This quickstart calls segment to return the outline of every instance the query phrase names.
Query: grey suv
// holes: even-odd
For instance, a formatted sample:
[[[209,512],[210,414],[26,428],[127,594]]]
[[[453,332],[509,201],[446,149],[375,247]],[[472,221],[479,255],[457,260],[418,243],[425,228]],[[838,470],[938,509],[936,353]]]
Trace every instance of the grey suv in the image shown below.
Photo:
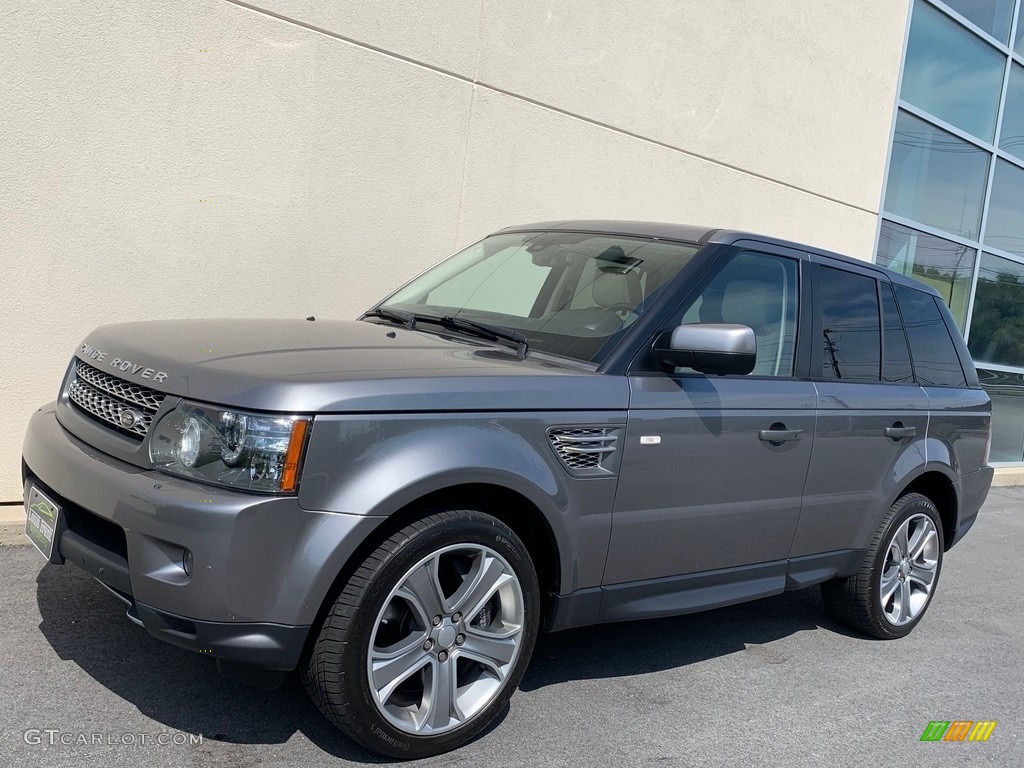
[[[442,262],[354,321],[233,319],[148,322],[100,327],[75,352],[56,401],[34,413],[25,439],[23,469],[29,535],[51,563],[82,567],[128,605],[127,616],[157,638],[214,657],[223,673],[268,686],[296,668],[321,712],[354,740],[386,755],[414,758],[453,749],[479,734],[505,705],[524,674],[538,631],[699,611],[817,584],[834,619],[878,638],[901,638],[921,620],[935,592],[944,553],[969,530],[989,489],[990,403],[948,309],[930,287],[864,262],[752,234],[655,223],[568,220],[503,229]]]

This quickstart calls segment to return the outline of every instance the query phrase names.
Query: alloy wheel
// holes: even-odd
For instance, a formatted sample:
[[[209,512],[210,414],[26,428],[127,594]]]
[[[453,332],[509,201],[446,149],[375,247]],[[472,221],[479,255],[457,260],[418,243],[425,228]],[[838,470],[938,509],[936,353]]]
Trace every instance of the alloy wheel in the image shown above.
[[[477,544],[459,544],[445,547],[420,560],[401,577],[384,602],[375,623],[367,658],[367,671],[372,700],[391,725],[407,733],[427,736],[449,731],[469,721],[497,697],[519,654],[525,618],[523,591],[516,573],[505,559],[491,548]]]

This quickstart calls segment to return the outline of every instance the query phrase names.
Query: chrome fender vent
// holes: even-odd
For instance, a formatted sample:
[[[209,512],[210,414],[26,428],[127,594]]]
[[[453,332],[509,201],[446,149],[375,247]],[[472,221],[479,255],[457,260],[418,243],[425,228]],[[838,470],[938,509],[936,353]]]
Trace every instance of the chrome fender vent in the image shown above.
[[[556,427],[548,430],[549,441],[562,464],[571,475],[578,477],[597,477],[613,475],[617,472],[618,462],[617,450],[620,439],[620,427]]]

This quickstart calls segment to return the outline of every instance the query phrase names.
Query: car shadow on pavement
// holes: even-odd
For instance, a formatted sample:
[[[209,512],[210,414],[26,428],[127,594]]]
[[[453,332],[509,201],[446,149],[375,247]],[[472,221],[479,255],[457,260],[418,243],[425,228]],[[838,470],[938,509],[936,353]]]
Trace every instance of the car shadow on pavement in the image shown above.
[[[635,675],[682,667],[776,641],[800,631],[821,629],[864,639],[828,619],[818,588],[809,588],[724,608],[680,616],[600,625],[539,636],[533,659],[519,688],[528,691],[571,680]]]
[[[392,761],[369,752],[345,737],[319,713],[304,692],[296,674],[289,675],[282,686],[274,690],[260,690],[223,677],[217,672],[214,660],[159,641],[125,617],[126,605],[96,582],[75,568],[45,567],[37,577],[37,603],[42,619],[40,631],[62,660],[71,661],[106,688],[138,708],[142,714],[173,730],[203,735],[204,744],[209,741],[242,744],[284,744],[295,732],[301,732],[317,746],[335,757],[362,763],[388,763]]]
[[[37,579],[37,601],[42,621],[39,629],[60,658],[77,664],[88,675],[162,725],[183,732],[202,735],[207,740],[238,744],[282,744],[298,731],[328,754],[359,763],[389,763],[395,761],[370,753],[346,738],[317,711],[305,694],[296,675],[290,675],[280,688],[266,692],[219,676],[214,661],[157,640],[125,618],[125,605],[77,568],[43,568]],[[571,680],[626,676],[684,666],[746,649],[746,645],[767,643],[801,631],[824,627],[825,615],[817,590],[811,589],[701,614],[593,627],[541,636],[521,688],[528,691]],[[496,728],[508,713],[508,707],[482,736]]]

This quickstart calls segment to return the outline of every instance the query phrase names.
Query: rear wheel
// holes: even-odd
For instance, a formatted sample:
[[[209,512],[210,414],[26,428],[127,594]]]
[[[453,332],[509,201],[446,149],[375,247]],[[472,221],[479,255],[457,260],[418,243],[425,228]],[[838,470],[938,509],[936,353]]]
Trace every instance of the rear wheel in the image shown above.
[[[495,518],[474,510],[451,510],[427,517],[403,528],[378,547],[351,576],[324,621],[302,678],[307,690],[323,714],[356,741],[377,752],[396,757],[425,757],[461,746],[486,728],[508,701],[525,671],[535,642],[539,621],[539,590],[535,570],[525,546],[509,528]]]
[[[827,611],[839,622],[877,638],[891,639],[905,636],[919,623],[928,607],[938,582],[944,548],[941,520],[933,502],[922,494],[912,493],[900,498],[888,511],[873,539],[860,570],[849,578],[837,579],[822,584],[822,595]]]

